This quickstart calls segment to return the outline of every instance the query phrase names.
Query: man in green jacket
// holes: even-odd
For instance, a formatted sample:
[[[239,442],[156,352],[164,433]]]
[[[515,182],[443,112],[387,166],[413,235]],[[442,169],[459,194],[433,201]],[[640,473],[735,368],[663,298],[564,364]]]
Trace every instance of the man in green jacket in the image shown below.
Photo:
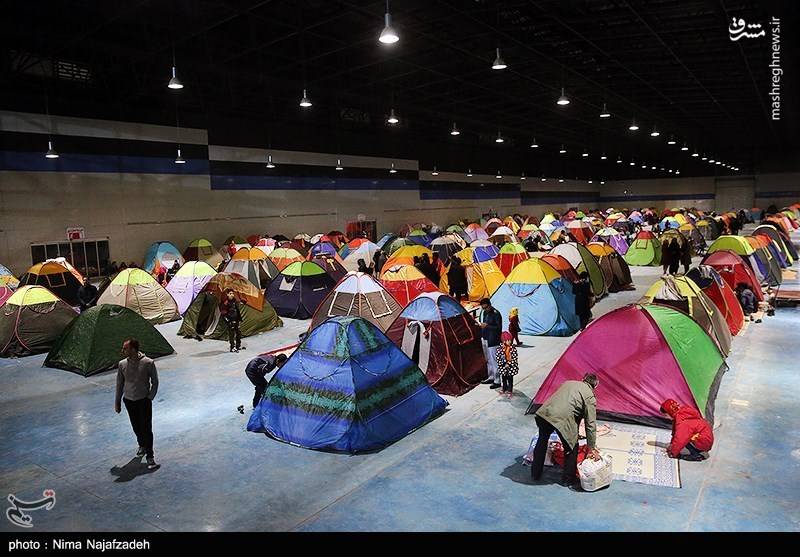
[[[533,480],[539,480],[542,474],[550,436],[555,431],[561,440],[564,451],[564,463],[561,484],[566,487],[576,482],[579,427],[581,420],[585,420],[585,429],[590,458],[597,460],[600,456],[596,448],[596,400],[594,392],[600,382],[595,374],[586,374],[581,381],[565,381],[535,413],[535,419],[539,429],[539,435],[534,451],[531,472]]]

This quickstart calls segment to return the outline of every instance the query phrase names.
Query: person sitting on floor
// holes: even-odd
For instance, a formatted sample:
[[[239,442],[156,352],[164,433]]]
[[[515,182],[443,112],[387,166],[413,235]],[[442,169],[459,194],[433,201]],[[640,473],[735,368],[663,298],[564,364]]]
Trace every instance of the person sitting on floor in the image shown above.
[[[758,310],[758,303],[754,293],[746,283],[739,283],[735,290],[744,314],[749,320],[753,320],[752,314],[756,313]]]
[[[699,461],[708,458],[708,453],[711,449],[714,441],[713,428],[696,409],[683,405],[672,399],[666,399],[661,406],[661,412],[667,415],[673,420],[672,439],[667,451],[672,458],[679,458],[691,461]]]

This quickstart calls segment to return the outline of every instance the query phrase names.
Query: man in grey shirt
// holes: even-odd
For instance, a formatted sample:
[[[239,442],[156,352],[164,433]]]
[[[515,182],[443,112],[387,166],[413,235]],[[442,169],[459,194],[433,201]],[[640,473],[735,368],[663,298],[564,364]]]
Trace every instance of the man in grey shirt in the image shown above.
[[[152,360],[139,351],[139,340],[132,338],[123,343],[123,353],[127,358],[119,362],[116,386],[115,407],[115,413],[121,413],[121,402],[124,402],[131,424],[139,445],[137,453],[137,457],[146,456],[147,466],[150,470],[159,468],[154,459],[153,448],[152,415],[152,401],[156,395],[158,388],[158,377],[156,367]]]

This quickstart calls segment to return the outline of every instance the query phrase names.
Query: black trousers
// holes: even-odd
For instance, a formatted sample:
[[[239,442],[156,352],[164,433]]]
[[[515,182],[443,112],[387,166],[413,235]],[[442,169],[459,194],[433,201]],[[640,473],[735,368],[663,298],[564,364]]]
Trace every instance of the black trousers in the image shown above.
[[[228,332],[230,347],[232,349],[236,348],[237,349],[241,348],[241,340],[240,321],[226,321]]]
[[[124,403],[134,432],[139,446],[145,448],[147,458],[153,458],[152,406],[152,402],[149,398],[145,398],[135,401],[122,398]]]
[[[260,382],[258,379],[255,385],[255,391],[252,405],[254,409],[257,406],[261,399],[268,385],[268,383],[264,378],[260,378]]]
[[[531,468],[531,475],[534,480],[540,480],[543,471],[549,439],[553,432],[557,432],[564,449],[564,465],[562,473],[562,481],[575,481],[577,470],[577,458],[578,454],[577,447],[570,447],[553,425],[537,415],[535,419],[539,429],[539,435],[534,449],[533,460]]]
[[[513,392],[513,387],[514,375],[501,375],[502,388],[502,392]]]

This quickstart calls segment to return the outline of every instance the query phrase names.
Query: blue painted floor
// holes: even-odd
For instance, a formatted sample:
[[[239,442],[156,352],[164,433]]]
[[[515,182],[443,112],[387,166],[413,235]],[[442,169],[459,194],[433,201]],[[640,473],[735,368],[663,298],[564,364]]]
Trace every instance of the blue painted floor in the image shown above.
[[[126,414],[113,413],[114,372],[86,379],[71,373],[40,367],[45,355],[0,362],[0,494],[13,493],[25,500],[37,499],[45,488],[55,489],[58,503],[51,511],[33,511],[34,530],[292,530],[315,531],[368,530],[596,530],[670,530],[800,530],[800,314],[800,308],[782,308],[735,339],[717,402],[716,446],[708,462],[681,464],[681,490],[619,481],[598,493],[576,493],[554,484],[533,485],[520,461],[534,430],[533,416],[524,416],[528,401],[571,339],[527,337],[520,353],[521,372],[516,382],[516,396],[509,402],[483,386],[451,402],[448,413],[379,453],[351,457],[300,449],[245,431],[246,419],[235,408],[252,400],[252,388],[243,373],[244,364],[255,354],[295,342],[308,323],[288,320],[284,328],[244,340],[248,351],[230,355],[226,343],[207,340],[201,343],[177,338],[178,322],[159,327],[179,353],[158,361],[161,383],[154,409],[155,455],[163,467],[150,473],[132,462],[136,445]],[[614,294],[597,303],[595,316],[638,299],[659,274],[659,269],[634,268],[637,291]],[[0,530],[16,529],[3,519]]]

